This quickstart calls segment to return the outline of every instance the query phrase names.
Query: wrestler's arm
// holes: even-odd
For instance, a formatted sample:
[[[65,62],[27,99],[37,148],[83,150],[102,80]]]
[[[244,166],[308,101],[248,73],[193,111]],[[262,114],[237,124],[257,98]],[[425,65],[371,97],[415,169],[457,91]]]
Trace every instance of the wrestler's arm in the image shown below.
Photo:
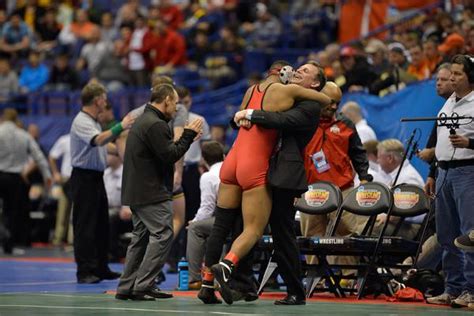
[[[242,100],[239,110],[242,110],[246,108],[251,96],[253,87],[249,87],[246,92]],[[240,127],[234,121],[232,117],[229,122],[229,124],[233,129],[238,130]]]
[[[312,100],[318,102],[323,106],[330,104],[332,100],[328,96],[321,92],[315,91],[317,90],[305,88],[295,84],[290,84],[288,85],[281,85],[278,87],[279,91],[278,92],[283,94],[283,95],[291,98],[296,101],[301,100]],[[294,104],[285,104],[282,101],[282,105],[276,105],[274,108],[273,106],[271,111],[277,111],[275,112],[285,111],[291,108]]]
[[[250,117],[250,122],[266,128],[289,130],[305,130],[309,128],[312,128],[319,123],[319,121],[321,106],[317,102],[311,101],[300,101],[295,107],[283,112],[271,112],[259,110],[254,110]]]

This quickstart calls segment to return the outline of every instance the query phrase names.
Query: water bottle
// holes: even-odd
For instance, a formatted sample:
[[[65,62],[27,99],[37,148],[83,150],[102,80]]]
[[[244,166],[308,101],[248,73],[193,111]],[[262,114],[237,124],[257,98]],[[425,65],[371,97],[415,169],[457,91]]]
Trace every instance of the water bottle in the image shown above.
[[[179,282],[178,286],[178,290],[188,290],[189,288],[189,280],[188,263],[185,259],[184,257],[179,261],[178,266],[178,278],[179,276],[178,282]]]

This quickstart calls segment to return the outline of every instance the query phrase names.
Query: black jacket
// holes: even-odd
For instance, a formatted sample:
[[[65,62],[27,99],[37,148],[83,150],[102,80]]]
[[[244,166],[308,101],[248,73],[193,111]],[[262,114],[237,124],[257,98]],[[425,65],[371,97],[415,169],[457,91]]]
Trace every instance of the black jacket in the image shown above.
[[[281,129],[281,139],[280,148],[271,159],[267,178],[270,185],[282,189],[289,189],[295,191],[295,197],[306,191],[308,187],[302,154],[303,150],[312,137],[318,126],[321,107],[319,103],[312,101],[302,101],[296,103],[293,108],[284,112],[268,112],[257,110],[254,111],[251,117],[251,122],[266,128]]]
[[[191,145],[196,134],[193,130],[185,129],[182,136],[177,142],[173,142],[173,135],[171,130],[163,113],[150,105],[147,105],[143,114],[139,117],[130,130],[127,141],[124,162],[122,185],[122,204],[131,206],[151,204],[172,199],[173,183],[174,163],[182,157]]]

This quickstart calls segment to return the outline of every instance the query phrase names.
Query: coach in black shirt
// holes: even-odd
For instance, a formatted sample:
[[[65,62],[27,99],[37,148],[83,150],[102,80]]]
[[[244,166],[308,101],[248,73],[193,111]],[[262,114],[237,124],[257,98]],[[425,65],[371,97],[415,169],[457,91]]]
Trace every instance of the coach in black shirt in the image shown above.
[[[171,294],[161,292],[155,285],[155,279],[165,262],[173,240],[172,201],[174,164],[184,155],[197,135],[201,133],[203,121],[199,119],[195,120],[185,127],[182,136],[178,141],[174,142],[172,132],[168,124],[175,113],[178,100],[178,96],[174,88],[168,84],[163,84],[153,88],[150,102],[146,107],[143,115],[139,117],[130,132],[127,140],[124,161],[122,188],[122,205],[129,205],[132,211],[133,231],[132,239],[127,252],[125,266],[117,290],[116,299],[123,299],[147,300],[157,298],[170,298]]]

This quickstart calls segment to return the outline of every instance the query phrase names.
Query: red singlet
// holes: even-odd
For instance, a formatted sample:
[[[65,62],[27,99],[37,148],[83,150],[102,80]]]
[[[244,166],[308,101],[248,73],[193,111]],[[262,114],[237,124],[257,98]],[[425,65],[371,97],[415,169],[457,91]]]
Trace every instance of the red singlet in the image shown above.
[[[243,191],[267,184],[266,183],[266,178],[269,165],[269,160],[277,143],[278,131],[274,129],[266,129],[253,124],[250,129],[240,128],[236,139],[231,150],[225,159],[220,171],[220,179],[222,183],[227,184],[240,186]],[[253,86],[252,93],[246,108],[248,109],[263,110],[263,99],[266,92],[271,84],[264,91],[260,91],[258,85]]]

